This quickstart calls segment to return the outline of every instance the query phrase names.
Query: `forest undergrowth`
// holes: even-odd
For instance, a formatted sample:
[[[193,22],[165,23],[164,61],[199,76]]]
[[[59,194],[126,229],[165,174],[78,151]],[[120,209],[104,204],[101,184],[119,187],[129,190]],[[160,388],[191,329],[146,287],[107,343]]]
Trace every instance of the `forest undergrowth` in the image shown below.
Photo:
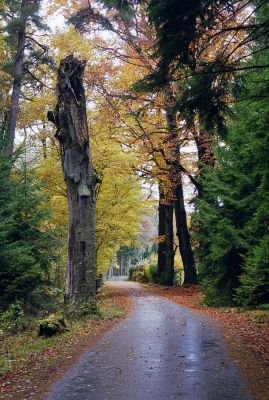
[[[12,399],[16,400],[33,399],[43,399],[44,394],[52,382],[63,375],[79,358],[81,354],[93,345],[118,321],[122,318],[127,315],[131,308],[131,303],[126,293],[119,289],[113,288],[103,287],[98,295],[98,312],[89,317],[79,318],[81,319],[68,320],[69,331],[60,335],[49,338],[42,338],[38,337],[38,328],[18,334],[11,335],[0,338],[0,400]]]

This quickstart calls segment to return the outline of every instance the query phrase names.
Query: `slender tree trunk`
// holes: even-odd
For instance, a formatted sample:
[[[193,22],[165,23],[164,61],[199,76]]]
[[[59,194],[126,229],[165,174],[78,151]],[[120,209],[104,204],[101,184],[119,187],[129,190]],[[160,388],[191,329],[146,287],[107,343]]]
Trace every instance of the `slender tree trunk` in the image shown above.
[[[159,185],[159,209],[158,211],[159,217],[158,236],[159,234],[158,251],[158,255],[157,278],[159,283],[167,285],[173,285],[174,275],[174,246],[173,223],[173,201],[165,196],[160,183]]]
[[[177,230],[177,234],[179,243],[179,247],[184,269],[184,280],[183,284],[192,284],[197,283],[197,275],[193,253],[191,245],[191,241],[189,232],[187,224],[187,218],[184,201],[184,195],[182,183],[178,183],[175,190],[175,203],[174,201],[175,209],[176,222]],[[182,181],[182,177],[180,177],[180,182]]]
[[[212,135],[206,134],[200,129],[198,130],[193,127],[193,137],[196,143],[197,148],[198,164],[198,171],[196,180],[198,184],[196,185],[197,193],[197,197],[199,201],[203,195],[203,177],[205,166],[214,168],[215,164],[215,160],[212,147]],[[199,212],[199,202],[196,202],[196,212]],[[200,232],[200,227],[196,221],[196,230]],[[197,244],[197,248],[201,247],[199,241]]]
[[[171,200],[169,203],[165,205],[165,252],[166,264],[165,279],[164,283],[170,286],[172,286],[174,281],[174,245],[173,222],[173,216],[174,212],[173,207],[173,203]]]
[[[214,167],[215,163],[215,161],[212,148],[212,137],[201,132],[197,141],[198,157],[199,162],[208,166],[213,167]],[[202,167],[200,164],[200,168]]]
[[[127,277],[128,275],[128,273],[131,266],[131,258],[129,254],[128,259],[128,263],[126,273]]]
[[[85,95],[83,85],[83,75],[85,62],[76,59],[72,56],[68,56],[61,62],[58,72],[57,94],[58,100],[55,112],[48,112],[48,118],[55,123],[57,128],[56,135],[60,143],[62,154],[62,164],[67,187],[69,220],[68,239],[68,255],[67,266],[66,297],[67,301],[80,301],[88,305],[89,309],[94,309],[96,305],[96,252],[95,219],[96,212],[95,199],[95,180],[89,145]]]
[[[44,122],[43,124],[43,130],[42,135],[40,139],[42,144],[42,152],[44,160],[47,159],[47,139],[45,130],[46,126]]]
[[[120,261],[120,276],[124,275],[123,274],[124,264],[124,258],[123,254],[121,254]]]
[[[174,109],[174,97],[171,89],[168,86],[165,91],[165,96],[167,104],[166,113],[167,126],[170,138],[171,158],[171,167],[170,176],[171,184],[174,196],[174,202],[176,218],[177,234],[179,242],[179,248],[184,268],[184,272],[185,276],[184,280],[184,284],[192,284],[197,282],[197,276],[193,253],[191,245],[191,241],[187,223],[187,216],[185,208],[182,179],[181,166],[181,155],[180,140],[177,127],[176,112]]]
[[[44,160],[47,159],[47,144],[45,136],[44,138],[41,138],[42,148],[43,158]]]
[[[160,184],[159,186],[159,198],[158,215],[159,219],[158,224],[158,256],[157,277],[158,281],[161,282],[164,277],[166,269],[166,243],[165,239],[166,237],[165,226],[166,210],[166,206],[164,203],[165,197]]]
[[[19,102],[23,73],[24,56],[25,52],[26,36],[26,28],[27,20],[29,16],[29,8],[30,0],[22,0],[21,5],[21,21],[18,33],[17,45],[17,49],[15,62],[14,69],[14,77],[11,98],[11,103],[8,117],[7,132],[8,145],[7,150],[8,155],[12,155],[14,148],[15,133],[17,121]]]

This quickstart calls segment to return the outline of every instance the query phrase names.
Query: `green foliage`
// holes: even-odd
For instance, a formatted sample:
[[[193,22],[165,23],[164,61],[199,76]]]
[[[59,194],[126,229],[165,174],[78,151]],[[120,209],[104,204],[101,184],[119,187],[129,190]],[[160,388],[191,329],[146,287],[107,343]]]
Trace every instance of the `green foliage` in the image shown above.
[[[50,211],[45,205],[46,198],[41,194],[39,185],[35,180],[33,173],[27,170],[27,166],[21,162],[18,156],[13,159],[8,159],[4,152],[0,152],[0,238],[1,242],[0,253],[1,266],[0,273],[0,309],[6,309],[9,305],[17,300],[21,301],[26,306],[32,303],[37,307],[41,307],[40,301],[41,291],[37,297],[37,289],[49,285],[49,267],[51,263],[57,259],[57,250],[61,243],[58,238],[56,230],[47,230],[44,224],[49,215]]]
[[[130,24],[132,18],[135,17],[135,5],[141,1],[139,0],[134,0],[130,2],[131,1],[125,0],[100,0],[101,3],[110,10],[113,9],[118,11],[118,14],[120,18],[128,20]]]
[[[27,5],[23,0],[4,0],[0,6],[0,11],[1,23],[0,28],[5,44],[5,54],[0,63],[1,73],[5,73],[5,84],[10,84],[13,79],[21,80],[23,84],[23,91],[26,97],[32,98],[32,94],[29,96],[29,90],[34,91],[35,94],[42,91],[44,86],[40,79],[45,80],[45,70],[48,65],[53,67],[53,61],[48,54],[46,45],[41,38],[42,34],[49,31],[49,27],[45,24],[40,12],[41,6],[41,1],[29,1]],[[26,33],[26,42],[25,47],[27,50],[23,55],[23,72],[22,76],[17,76],[18,72],[16,65],[18,58],[18,38],[23,36],[22,33]]]
[[[155,264],[149,264],[145,266],[145,274],[149,282],[154,283],[156,283],[157,279],[157,265]]]
[[[162,74],[164,78],[167,73],[172,62],[176,59],[181,63],[186,65],[190,61],[191,57],[190,44],[194,39],[196,31],[196,18],[203,13],[202,6],[202,2],[197,0],[185,1],[181,1],[179,2],[175,0],[171,1],[163,0],[159,1],[155,0],[150,0],[148,7],[150,22],[156,27],[158,40],[156,55],[161,58],[159,64],[159,74]]]
[[[128,269],[128,279],[132,281],[143,283],[149,283],[147,282],[156,283],[157,281],[157,265],[153,264],[145,264],[147,265],[142,264],[138,264]]]
[[[64,291],[56,287],[52,287],[51,285],[45,284],[34,289],[30,296],[28,301],[25,305],[25,309],[26,313],[34,316],[35,315],[43,314],[51,312],[55,312],[63,307],[64,299]]]
[[[269,108],[267,98],[263,95],[268,92],[268,82],[269,74],[268,69],[258,73],[253,71],[245,77],[245,90],[238,95],[238,102],[233,109],[235,116],[230,122],[225,146],[219,146],[216,151],[217,167],[213,170],[208,170],[204,180],[204,191],[196,215],[196,221],[199,227],[200,253],[200,279],[203,283],[206,304],[220,306],[230,305],[234,303],[246,307],[255,307],[269,302],[268,289],[269,282],[268,241],[269,213],[269,176],[268,155],[269,133],[268,125],[269,115]],[[268,51],[258,56],[260,63],[268,63],[269,55]]]
[[[9,308],[4,312],[0,314],[0,330],[1,330],[6,333],[11,333],[11,334],[24,330],[26,326],[27,326],[25,313],[23,309],[22,304],[21,302],[17,301],[9,306]]]
[[[183,283],[184,279],[184,270],[182,269],[175,269],[174,278],[174,285],[177,286],[179,285],[180,287]]]
[[[48,30],[48,27],[44,23],[42,18],[40,15],[40,2],[38,1],[29,2],[28,6],[24,8],[22,14],[22,0],[5,0],[0,6],[0,14],[2,18],[5,22],[3,30],[6,32],[6,39],[8,43],[12,46],[16,47],[17,41],[18,32],[23,28],[25,18],[28,20],[30,27],[41,30]],[[30,45],[30,51],[33,49]]]
[[[130,267],[128,270],[128,280],[131,281],[133,280],[133,275],[135,270],[134,267]]]
[[[129,280],[136,281],[134,282],[146,283],[148,282],[148,278],[146,274],[145,265],[139,265],[139,264],[129,268],[128,272],[128,276]]]
[[[221,1],[209,0],[211,1],[197,0],[150,0],[147,4],[147,9],[150,23],[154,26],[156,33],[157,40],[156,44],[155,57],[158,61],[156,71],[143,79],[137,87],[144,88],[153,90],[163,86],[171,79],[171,75],[176,71],[181,71],[182,75],[194,70],[196,66],[196,54],[194,49],[203,36],[209,27],[213,26],[219,11],[220,7],[232,7],[231,2],[225,0]]]
[[[203,73],[190,77],[183,82],[180,82],[177,94],[177,107],[179,111],[189,125],[192,127],[196,116],[199,115],[200,129],[208,133],[214,132],[217,128],[217,132],[223,137],[226,132],[226,116],[231,113],[231,112],[227,104],[227,96],[229,92],[229,77],[223,73],[220,77],[217,73],[212,73],[212,66],[209,64],[204,68]],[[216,62],[214,62],[214,66],[216,69]]]
[[[256,247],[251,251],[247,258],[243,268],[243,273],[240,279],[241,286],[237,289],[235,299],[240,306],[247,307],[258,307],[262,305],[269,305],[269,235],[265,235]]]

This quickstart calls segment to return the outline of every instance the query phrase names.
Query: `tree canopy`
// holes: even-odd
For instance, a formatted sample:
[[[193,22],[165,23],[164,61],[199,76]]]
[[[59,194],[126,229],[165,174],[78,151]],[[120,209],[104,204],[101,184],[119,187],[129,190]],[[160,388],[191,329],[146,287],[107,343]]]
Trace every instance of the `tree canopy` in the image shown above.
[[[97,271],[104,276],[117,267],[124,254],[143,254],[145,266],[150,264],[156,282],[172,285],[176,282],[176,265],[182,265],[185,284],[200,284],[208,304],[259,307],[268,303],[268,162],[266,154],[268,143],[268,3],[261,0],[241,1],[166,1],[104,1],[86,2],[55,0],[48,4],[32,0],[4,1],[0,2],[1,24],[0,38],[1,150],[1,224],[3,276],[6,288],[0,296],[0,303],[3,308],[44,286],[58,289],[63,294],[65,283],[68,219],[68,192],[66,188],[67,177],[62,175],[65,151],[60,140],[61,132],[53,127],[47,119],[47,113],[56,124],[61,112],[55,101],[56,74],[62,59],[70,57],[85,61],[84,86],[86,111],[84,125],[89,127],[86,135],[92,154],[97,214],[96,233]],[[141,233],[145,219],[157,214],[155,227],[156,237],[143,244]],[[50,21],[60,12],[66,25],[55,28]],[[136,260],[130,256],[128,263]]]

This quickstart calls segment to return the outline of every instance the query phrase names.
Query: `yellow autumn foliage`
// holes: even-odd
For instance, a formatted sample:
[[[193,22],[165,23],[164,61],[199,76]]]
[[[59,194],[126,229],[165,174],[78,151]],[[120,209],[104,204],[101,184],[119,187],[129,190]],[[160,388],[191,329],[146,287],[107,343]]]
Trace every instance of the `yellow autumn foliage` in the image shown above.
[[[97,259],[98,273],[106,271],[109,267],[110,263],[120,246],[132,244],[136,240],[139,228],[141,216],[146,204],[142,197],[141,186],[138,178],[132,170],[133,156],[125,150],[114,140],[110,138],[106,131],[106,126],[95,126],[96,130],[91,130],[91,145],[92,149],[94,166],[102,181],[97,186]],[[44,159],[38,171],[38,178],[42,181],[46,191],[50,194],[50,207],[53,211],[49,223],[55,226],[65,225],[67,235],[67,224],[68,218],[66,193],[65,188],[59,155],[55,146],[48,150],[47,158]]]
[[[111,135],[111,114],[96,101],[95,104],[88,103],[89,133],[94,167],[102,182],[97,185],[97,261],[98,273],[106,271],[121,246],[127,246],[132,244],[136,241],[139,231],[142,213],[146,212],[147,206],[141,187],[141,183],[135,169],[138,164],[138,154],[121,145],[116,138]],[[55,86],[56,77],[54,71],[45,70],[42,79],[46,78],[47,89],[46,86],[41,94],[37,93],[32,103],[22,102],[19,123],[20,128],[31,130],[33,132],[29,136],[30,146],[39,165],[37,175],[50,199],[48,205],[53,211],[47,223],[48,226],[60,226],[64,227],[63,235],[67,235],[68,214],[66,192],[58,145],[54,137],[54,128],[47,123],[46,116],[48,110],[53,110],[55,102],[54,92],[48,88]],[[50,43],[51,51],[57,64],[62,58],[71,53],[78,57],[89,60],[89,65],[85,72],[86,92],[87,99],[91,100],[96,94],[87,82],[95,78],[95,74],[105,75],[108,64],[100,62],[100,56],[94,52],[94,42],[90,44],[71,26],[63,32],[52,36]],[[63,249],[61,268],[65,268],[66,249]]]
[[[109,131],[108,126],[104,123],[100,123],[91,128],[91,141],[94,166],[101,180],[97,187],[97,254],[98,272],[102,272],[106,271],[114,256],[121,246],[127,246],[133,244],[137,238],[141,220],[142,213],[146,211],[147,205],[144,199],[138,176],[134,172],[132,167],[136,161],[135,155],[126,150],[117,142],[109,136]]]

